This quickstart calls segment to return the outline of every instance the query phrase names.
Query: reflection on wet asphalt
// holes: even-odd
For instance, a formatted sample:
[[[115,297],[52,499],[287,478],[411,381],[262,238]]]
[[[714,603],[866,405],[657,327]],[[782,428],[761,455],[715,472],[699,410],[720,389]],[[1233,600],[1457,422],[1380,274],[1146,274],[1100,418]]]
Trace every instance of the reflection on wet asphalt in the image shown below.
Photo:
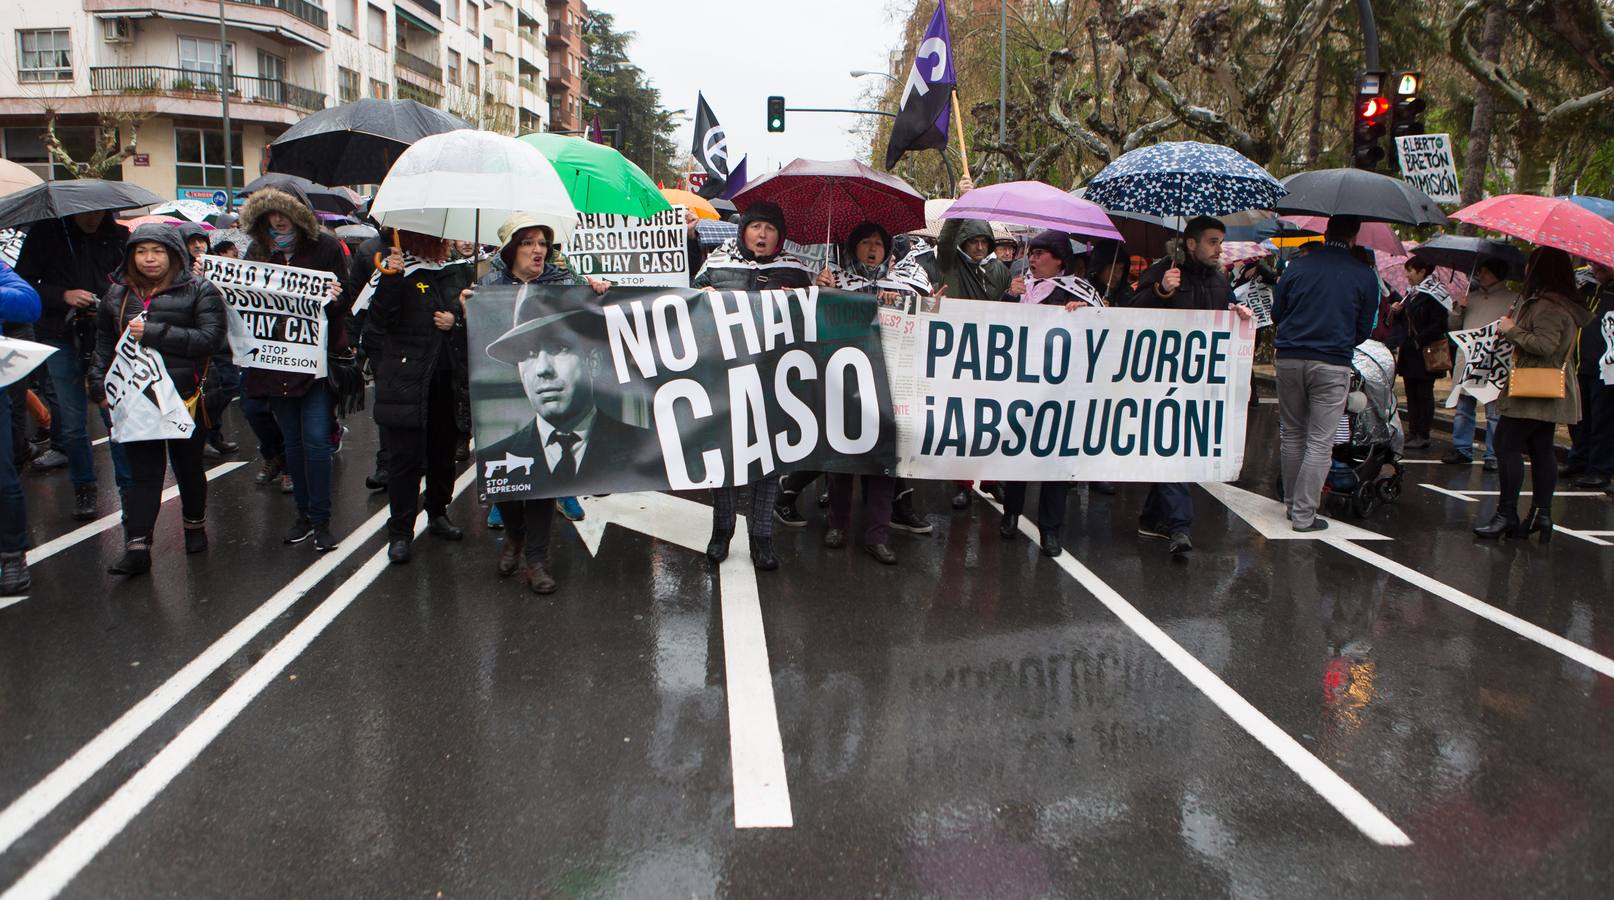
[[[1410,847],[1380,846],[1025,536],[1005,543],[988,502],[954,513],[945,484],[920,489],[936,532],[896,538],[899,567],[820,546],[824,514],[804,500],[809,528],[777,530],[783,570],[756,576],[776,722],[731,717],[728,677],[723,578],[678,536],[707,529],[700,510],[673,503],[636,519],[617,505],[592,557],[573,528],[559,523],[553,562],[562,592],[540,599],[492,573],[498,540],[469,491],[451,509],[469,535],[460,545],[420,538],[411,566],[363,568],[384,545],[372,529],[321,579],[136,731],[106,733],[319,559],[309,546],[281,547],[291,498],[253,487],[255,463],[218,476],[210,493],[211,552],[184,558],[174,503],[164,507],[153,576],[121,584],[101,571],[119,541],[115,528],[60,551],[36,567],[34,592],[0,617],[0,886],[86,845],[63,896],[929,896],[944,897],[1141,896],[1607,896],[1614,876],[1614,680],[1351,554],[1314,541],[1270,541],[1206,492],[1196,492],[1195,553],[1179,562],[1134,533],[1145,487],[1124,484],[1117,496],[1072,490],[1064,546],[1075,560],[1409,837]],[[1480,467],[1410,466],[1405,497],[1357,525],[1391,538],[1359,545],[1605,657],[1614,653],[1614,548],[1560,535],[1551,545],[1476,542],[1466,529],[1491,507],[1448,492],[1496,490]],[[793,828],[736,828],[731,739],[778,734]],[[97,812],[173,741],[212,721],[222,728],[123,828],[96,835]],[[219,719],[220,698],[346,584],[354,597],[234,718]],[[358,420],[337,465],[336,533],[349,538],[384,505],[361,486],[374,448],[370,424]],[[60,471],[25,478],[35,545],[73,530]],[[1242,488],[1270,496],[1275,475],[1272,408],[1256,410]],[[1557,519],[1582,532],[1614,531],[1614,502],[1560,497]],[[62,765],[99,740],[117,751],[85,772]],[[42,782],[70,788],[41,808]]]

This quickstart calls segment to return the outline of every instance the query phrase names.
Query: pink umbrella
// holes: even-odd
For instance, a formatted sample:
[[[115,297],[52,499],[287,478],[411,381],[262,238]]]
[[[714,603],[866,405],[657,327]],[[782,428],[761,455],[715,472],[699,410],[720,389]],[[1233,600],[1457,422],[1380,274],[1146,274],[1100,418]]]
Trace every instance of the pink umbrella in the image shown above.
[[[1019,181],[977,188],[961,196],[943,216],[949,219],[976,219],[1025,225],[1037,228],[1051,229],[1092,238],[1122,240],[1122,236],[1104,209],[1096,204],[1041,182]]]
[[[1591,261],[1614,266],[1614,223],[1567,200],[1527,195],[1509,194],[1488,198],[1452,214],[1451,218],[1540,245],[1557,248]]]
[[[893,235],[925,228],[925,198],[900,179],[853,160],[825,161],[798,159],[779,170],[750,182],[733,200],[737,208],[743,211],[761,200],[777,203],[786,215],[786,237],[803,244],[844,241],[858,224],[871,220]]]
[[[1225,242],[1222,246],[1222,264],[1227,265],[1234,265],[1266,257],[1271,255],[1271,251],[1255,242]]]
[[[1388,225],[1382,222],[1370,221],[1361,224],[1355,244],[1373,249],[1382,253],[1405,256],[1406,252],[1402,242]],[[1303,215],[1284,215],[1282,220],[1300,229],[1321,234],[1325,232],[1328,220],[1327,216]]]

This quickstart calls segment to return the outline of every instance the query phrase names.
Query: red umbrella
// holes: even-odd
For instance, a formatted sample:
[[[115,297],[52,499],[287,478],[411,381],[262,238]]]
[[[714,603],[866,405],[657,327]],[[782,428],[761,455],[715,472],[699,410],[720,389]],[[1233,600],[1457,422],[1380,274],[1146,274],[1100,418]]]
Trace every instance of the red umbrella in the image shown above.
[[[1373,221],[1363,221],[1355,241],[1356,246],[1368,247],[1380,252],[1396,256],[1403,256],[1407,253],[1401,241],[1387,223]],[[1283,215],[1282,220],[1302,230],[1321,234],[1325,233],[1328,220],[1327,216],[1295,215]]]
[[[924,197],[900,179],[853,160],[825,161],[798,159],[778,171],[753,181],[732,200],[742,212],[758,201],[773,201],[783,209],[786,219],[786,237],[803,244],[838,243],[844,241],[858,224],[870,220],[895,235],[925,227]]]
[[[1508,194],[1486,199],[1452,214],[1451,218],[1543,246],[1553,247],[1592,261],[1614,266],[1614,223],[1567,200],[1528,195]]]

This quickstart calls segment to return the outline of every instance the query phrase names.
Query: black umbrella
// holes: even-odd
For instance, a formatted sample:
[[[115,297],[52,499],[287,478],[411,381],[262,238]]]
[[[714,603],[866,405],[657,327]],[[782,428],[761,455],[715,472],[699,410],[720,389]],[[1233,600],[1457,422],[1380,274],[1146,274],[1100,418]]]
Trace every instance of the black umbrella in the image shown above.
[[[7,228],[50,219],[57,219],[80,213],[141,208],[165,202],[163,198],[137,185],[122,182],[85,179],[73,181],[57,181],[40,184],[9,195],[0,200],[0,228]]]
[[[1366,220],[1399,223],[1411,225],[1445,225],[1448,221],[1435,200],[1399,179],[1359,169],[1340,168],[1297,173],[1282,180],[1289,193],[1278,200],[1275,208],[1280,214],[1351,215]]]
[[[246,185],[242,191],[245,196],[266,188],[284,188],[291,185],[302,191],[316,211],[349,216],[357,210],[357,205],[346,192],[333,189],[299,176],[276,172],[272,172],[261,176]]]
[[[1525,258],[1522,252],[1507,241],[1446,234],[1436,237],[1414,249],[1413,255],[1428,261],[1433,265],[1445,267],[1471,274],[1481,260],[1488,258],[1499,259],[1508,265],[1507,280],[1520,280],[1524,277]]]
[[[286,131],[270,145],[270,171],[298,175],[324,185],[380,184],[399,155],[412,143],[429,135],[473,127],[460,118],[411,100],[386,100],[367,98],[313,114]]]

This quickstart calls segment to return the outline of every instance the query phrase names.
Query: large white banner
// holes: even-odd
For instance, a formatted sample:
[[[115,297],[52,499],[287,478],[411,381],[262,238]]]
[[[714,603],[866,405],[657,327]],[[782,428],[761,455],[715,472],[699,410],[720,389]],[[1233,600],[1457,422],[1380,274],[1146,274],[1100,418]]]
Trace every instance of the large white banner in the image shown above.
[[[24,340],[0,336],[0,388],[8,386],[25,377],[58,348]]]
[[[1231,481],[1242,469],[1254,326],[1233,313],[1089,308],[1068,313],[1059,307],[942,299],[933,312],[914,308],[882,310],[880,323],[897,428],[898,474],[923,479],[1082,480],[1165,482]]]
[[[690,275],[684,207],[676,206],[649,219],[612,214],[581,214],[571,242],[564,248],[569,267],[579,274],[603,279],[624,287],[655,286],[688,288]]]
[[[327,376],[328,329],[324,309],[329,300],[330,273],[260,262],[252,262],[208,255],[203,257],[203,275],[222,291],[228,311],[228,335],[234,361],[238,366],[313,375],[322,378]]]
[[[158,353],[134,341],[126,329],[115,346],[113,359],[105,375],[104,386],[110,407],[112,440],[121,443],[151,440],[183,439],[192,436],[195,424]]]

